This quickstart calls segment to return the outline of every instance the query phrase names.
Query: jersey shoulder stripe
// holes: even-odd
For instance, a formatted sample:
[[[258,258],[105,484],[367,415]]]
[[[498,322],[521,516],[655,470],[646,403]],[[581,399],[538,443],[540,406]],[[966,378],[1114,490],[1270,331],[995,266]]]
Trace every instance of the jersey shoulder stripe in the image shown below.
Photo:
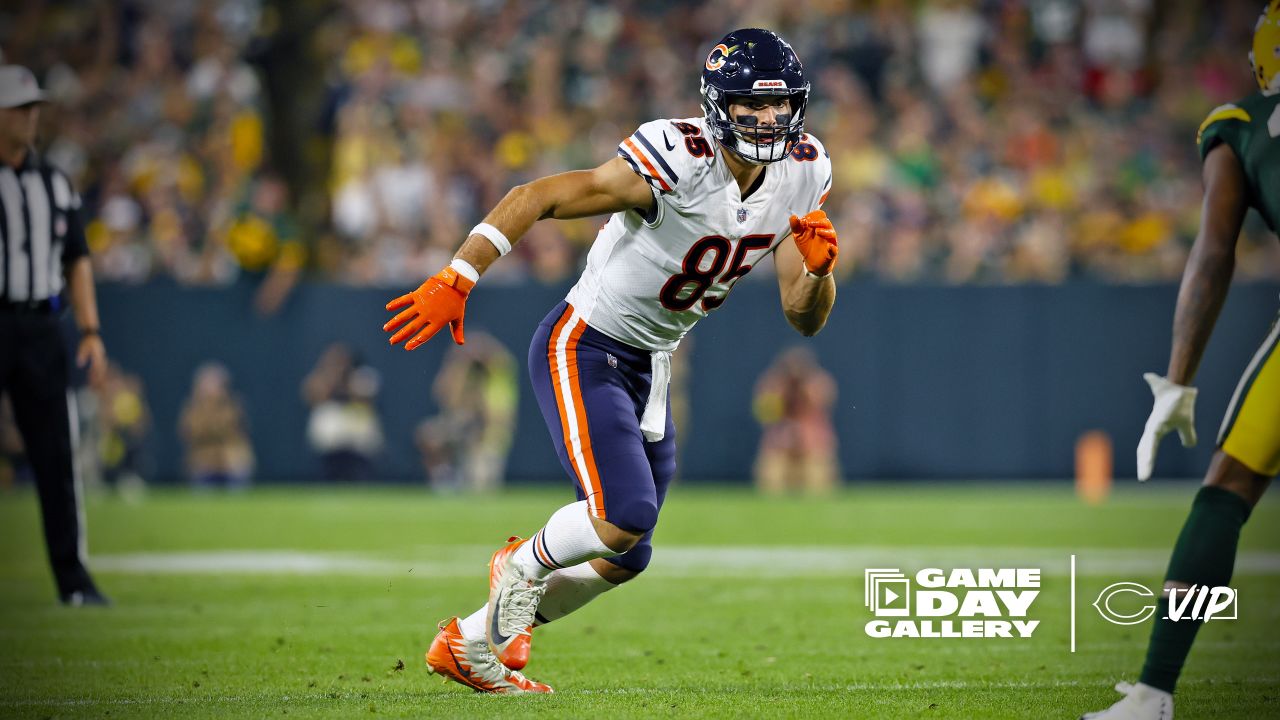
[[[1197,144],[1201,143],[1206,130],[1215,123],[1227,120],[1239,120],[1247,123],[1252,121],[1250,114],[1244,109],[1234,104],[1229,103],[1220,106],[1211,111],[1199,127],[1197,134]]]
[[[680,176],[664,156],[647,136],[645,130],[654,131],[650,123],[637,130],[620,144],[618,153],[631,162],[633,170],[665,192],[672,192],[679,184]]]
[[[1241,150],[1238,146],[1241,133],[1246,131],[1254,118],[1241,102],[1224,104],[1211,111],[1197,130],[1196,142],[1201,159],[1207,158],[1209,152],[1219,143],[1225,143],[1230,146],[1239,154]]]
[[[654,185],[655,183],[652,177],[646,175],[637,162],[626,149],[624,140],[624,144],[620,144],[617,150],[617,155],[626,161],[634,172],[647,181],[650,185]]]
[[[707,154],[695,156],[686,139],[686,130],[700,136],[704,133],[700,118],[683,120],[671,119],[652,120],[641,125],[618,145],[618,154],[626,160],[632,169],[653,187],[669,197],[672,202],[682,203],[684,195],[700,182],[700,178],[712,164],[713,155]]]
[[[661,173],[654,164],[633,139],[635,136],[624,139],[618,151],[621,156],[629,162],[632,168],[652,185],[656,183],[664,192],[671,192],[674,188]]]
[[[659,152],[642,132],[638,130],[633,136],[638,139],[645,148],[665,171],[673,187],[679,183],[679,177],[663,157],[662,153]]]

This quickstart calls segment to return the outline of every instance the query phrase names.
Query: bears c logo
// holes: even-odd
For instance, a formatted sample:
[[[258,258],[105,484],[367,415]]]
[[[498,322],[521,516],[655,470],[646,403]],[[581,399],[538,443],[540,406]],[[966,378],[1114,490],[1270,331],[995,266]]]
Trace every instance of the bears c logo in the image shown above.
[[[723,44],[717,44],[711,51],[706,61],[705,66],[708,71],[715,71],[722,67],[726,61],[726,56],[739,46],[727,47]]]

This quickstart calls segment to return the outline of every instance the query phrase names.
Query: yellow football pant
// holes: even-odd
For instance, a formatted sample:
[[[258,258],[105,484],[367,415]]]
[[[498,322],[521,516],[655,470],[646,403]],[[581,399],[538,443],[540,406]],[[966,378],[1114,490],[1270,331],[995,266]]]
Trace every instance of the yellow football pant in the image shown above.
[[[1244,373],[1228,407],[1218,438],[1218,444],[1224,452],[1259,474],[1272,477],[1280,473],[1280,352],[1276,349],[1280,341],[1280,316],[1278,316],[1266,338]]]

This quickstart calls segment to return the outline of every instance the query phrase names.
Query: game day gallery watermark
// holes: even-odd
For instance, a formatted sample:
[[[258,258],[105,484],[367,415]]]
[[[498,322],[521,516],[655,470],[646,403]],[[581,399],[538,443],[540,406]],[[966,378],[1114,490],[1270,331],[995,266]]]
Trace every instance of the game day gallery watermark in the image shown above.
[[[1032,638],[1042,621],[1034,616],[1033,608],[1042,591],[1042,569],[1023,567],[1019,568],[925,568],[909,575],[900,568],[871,568],[864,570],[864,603],[874,617],[863,625],[865,633],[872,638]],[[1196,585],[1158,589],[1133,581],[1120,581],[1104,586],[1089,605],[1109,624],[1127,626],[1151,622],[1156,615],[1161,594],[1166,600],[1165,613],[1157,619],[1172,622],[1203,622],[1238,619],[1238,591],[1232,587]],[[1077,600],[1076,555],[1069,557],[1069,651],[1076,652]]]
[[[957,568],[947,571],[936,568],[925,568],[909,577],[899,569],[880,569],[865,570],[865,603],[875,617],[863,626],[867,635],[874,638],[1031,638],[1041,621],[1030,617],[1031,608],[1040,593],[1040,570],[1033,568]]]

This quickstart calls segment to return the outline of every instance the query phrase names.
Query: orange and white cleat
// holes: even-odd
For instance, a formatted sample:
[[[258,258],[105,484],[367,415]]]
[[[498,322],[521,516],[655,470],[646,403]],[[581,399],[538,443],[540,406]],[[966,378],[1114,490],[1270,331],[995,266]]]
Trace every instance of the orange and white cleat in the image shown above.
[[[493,553],[489,567],[489,600],[487,614],[487,633],[491,649],[502,664],[513,670],[523,669],[527,665],[531,647],[531,635],[536,618],[537,607],[546,588],[545,580],[526,579],[516,565],[508,562],[517,549],[527,541],[516,536],[508,537],[508,544]]]
[[[458,618],[454,617],[439,624],[440,631],[436,636],[426,654],[426,662],[431,672],[442,675],[479,692],[500,694],[553,693],[553,689],[548,685],[528,679],[521,673],[503,666],[489,649],[487,640],[483,638],[472,640],[464,637],[459,627]]]
[[[502,664],[513,670],[521,670],[527,665],[531,648],[531,633],[533,628],[531,624],[525,631],[511,636],[501,648],[495,649],[495,653]],[[508,540],[508,544],[494,552],[489,563],[489,592],[492,599],[506,563],[519,547],[528,541],[517,536],[510,536]]]

